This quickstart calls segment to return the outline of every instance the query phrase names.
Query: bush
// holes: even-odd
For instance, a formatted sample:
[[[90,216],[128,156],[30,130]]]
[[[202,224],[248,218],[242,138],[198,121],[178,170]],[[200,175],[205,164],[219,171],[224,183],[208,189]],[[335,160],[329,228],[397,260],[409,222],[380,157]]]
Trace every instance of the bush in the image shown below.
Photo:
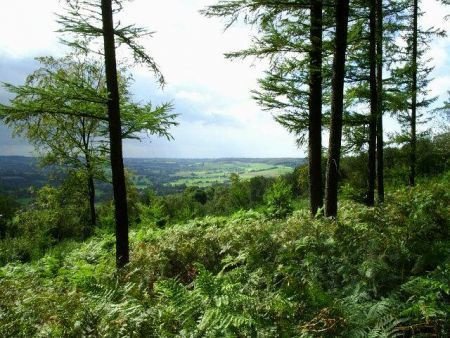
[[[292,196],[291,188],[285,181],[281,179],[277,179],[271,187],[269,188],[264,197],[266,202],[267,207],[266,212],[269,217],[276,218],[283,218],[292,213],[293,209],[291,202]]]

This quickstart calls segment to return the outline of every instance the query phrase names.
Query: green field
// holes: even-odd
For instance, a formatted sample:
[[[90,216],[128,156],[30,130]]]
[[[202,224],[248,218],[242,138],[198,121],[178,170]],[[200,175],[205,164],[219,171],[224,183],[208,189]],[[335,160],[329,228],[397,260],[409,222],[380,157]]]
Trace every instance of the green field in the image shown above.
[[[141,190],[149,188],[162,195],[167,194],[181,192],[185,186],[198,186],[203,187],[229,181],[231,173],[235,173],[245,180],[257,176],[274,177],[291,172],[296,167],[305,163],[305,159],[299,158],[237,158],[201,159],[134,158],[125,159],[125,165],[135,186]],[[38,159],[29,157],[0,156],[0,188],[16,197],[25,201],[30,198],[29,187],[40,188],[49,181],[49,176],[53,171],[57,171],[58,167],[48,168],[44,170],[38,166]],[[111,189],[109,185],[98,181],[97,198],[106,199],[111,195]],[[107,170],[108,176],[111,172]]]
[[[248,162],[236,160],[237,161],[226,161],[222,162],[218,161],[212,162],[198,162],[194,164],[189,168],[178,171],[170,176],[174,178],[173,182],[167,183],[172,186],[182,185],[193,186],[208,186],[217,183],[224,183],[229,181],[231,173],[235,173],[244,179],[248,179],[257,176],[274,177],[292,172],[293,168],[292,167],[280,164],[263,163],[257,162]]]

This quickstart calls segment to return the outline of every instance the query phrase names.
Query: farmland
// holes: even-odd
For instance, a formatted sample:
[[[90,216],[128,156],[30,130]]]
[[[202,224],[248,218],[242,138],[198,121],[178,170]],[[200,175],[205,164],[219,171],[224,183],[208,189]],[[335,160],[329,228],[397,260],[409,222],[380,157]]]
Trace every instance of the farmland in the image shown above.
[[[160,193],[179,191],[183,189],[187,186],[196,186],[203,187],[215,184],[228,182],[232,173],[238,174],[241,178],[246,179],[257,176],[273,177],[285,174],[290,172],[297,166],[303,163],[303,159],[282,158],[278,159],[258,159],[233,158],[229,159],[128,159],[125,161],[127,169],[132,173],[133,181],[140,190],[150,186]]]
[[[274,177],[291,172],[295,167],[304,163],[304,159],[296,158],[235,158],[213,159],[202,159],[128,158],[124,162],[134,184],[140,189],[151,188],[159,194],[165,194],[182,191],[186,186],[197,186],[201,187],[228,182],[232,173],[238,174],[241,178],[246,179],[257,176]],[[30,187],[40,188],[48,177],[55,177],[54,173],[59,168],[54,168],[43,170],[39,167],[37,159],[29,157],[14,157],[2,156],[0,160],[0,189],[22,198],[28,198]],[[99,196],[108,197],[110,188],[107,184],[98,181]]]

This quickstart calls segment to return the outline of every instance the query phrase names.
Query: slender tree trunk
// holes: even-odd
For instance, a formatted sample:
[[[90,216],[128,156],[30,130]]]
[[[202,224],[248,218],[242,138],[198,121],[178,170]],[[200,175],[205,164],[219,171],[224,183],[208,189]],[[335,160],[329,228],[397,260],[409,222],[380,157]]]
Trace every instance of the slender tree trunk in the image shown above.
[[[417,138],[416,131],[417,109],[417,66],[418,44],[418,0],[414,0],[413,17],[413,30],[412,71],[412,94],[411,117],[411,129],[410,152],[410,161],[409,186],[415,186],[416,166],[416,148]]]
[[[326,180],[325,203],[325,213],[327,217],[337,217],[337,199],[338,189],[339,167],[341,151],[342,131],[344,86],[345,74],[345,63],[347,44],[348,23],[349,9],[349,0],[336,0],[336,27],[335,48],[333,66],[332,89],[331,116],[328,156]]]
[[[110,152],[115,210],[116,232],[116,263],[118,268],[121,268],[129,262],[128,217],[126,188],[123,159],[120,110],[116,60],[113,21],[112,0],[101,0],[104,44],[105,68],[107,87],[109,93],[108,108],[110,143]]]
[[[96,220],[95,197],[95,188],[94,179],[91,173],[90,169],[87,168],[88,172],[87,185],[88,190],[89,207],[90,217],[90,221],[89,225],[85,226],[83,232],[83,234],[84,238],[88,238],[92,233],[93,228],[96,226]]]
[[[376,9],[375,0],[370,0],[370,16],[369,20],[370,32],[369,60],[370,68],[370,105],[369,128],[369,138],[368,161],[367,191],[366,200],[367,205],[372,206],[374,205],[374,196],[376,176],[376,141],[377,133],[376,129],[377,123],[377,108],[378,100],[376,76],[376,68],[377,64],[376,59]]]
[[[377,66],[377,76],[376,80],[377,86],[377,128],[376,126],[377,134],[377,159],[376,163],[377,167],[377,187],[378,203],[384,203],[384,151],[383,128],[383,55],[383,0],[376,0],[376,24]]]
[[[86,121],[83,116],[80,120],[82,136],[83,151],[85,159],[85,167],[87,175],[87,189],[89,202],[90,220],[90,227],[85,227],[84,233],[84,237],[87,238],[91,233],[92,228],[96,226],[96,221],[95,198],[95,188],[93,172],[93,168],[91,160],[90,144],[90,140],[91,134],[86,129]]]
[[[311,0],[311,14],[310,37],[311,44],[309,74],[309,86],[310,90],[309,101],[309,153],[308,157],[309,161],[309,181],[310,203],[310,210],[312,215],[316,215],[318,209],[323,206],[322,160],[322,66],[322,11],[323,7],[322,0]]]
[[[89,171],[88,178],[88,192],[89,198],[90,214],[91,224],[94,228],[96,225],[97,216],[96,218],[95,200],[95,196],[96,194],[95,189],[95,185],[93,176]]]
[[[92,165],[88,145],[84,137],[83,136],[84,145],[84,149],[86,165],[87,179],[87,188],[89,202],[90,218],[90,223],[91,227],[96,227],[96,220],[95,197],[95,193],[96,195],[95,186]],[[85,234],[85,238],[90,234],[90,229],[86,229]]]

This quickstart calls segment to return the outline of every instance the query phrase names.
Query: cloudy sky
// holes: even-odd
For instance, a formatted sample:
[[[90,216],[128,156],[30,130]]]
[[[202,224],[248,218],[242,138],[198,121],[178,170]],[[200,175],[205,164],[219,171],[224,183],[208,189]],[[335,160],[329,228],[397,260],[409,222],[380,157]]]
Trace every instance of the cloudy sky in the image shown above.
[[[256,87],[256,80],[265,67],[254,60],[230,62],[224,59],[223,53],[243,48],[248,45],[251,35],[249,28],[243,25],[224,32],[223,22],[218,19],[206,19],[197,12],[215,0],[166,0],[162,1],[134,0],[125,8],[126,20],[148,28],[157,33],[144,44],[158,63],[167,81],[167,86],[162,90],[157,87],[153,78],[142,69],[134,70],[136,82],[133,88],[136,100],[158,102],[173,101],[180,125],[171,131],[176,140],[171,142],[155,138],[125,143],[125,156],[130,157],[295,157],[304,156],[304,150],[296,147],[294,138],[275,122],[269,113],[261,110],[251,99],[249,91]],[[35,56],[62,55],[64,50],[58,42],[57,26],[54,13],[62,11],[59,0],[13,0],[3,7],[0,16],[0,30],[2,34],[0,41],[0,81],[21,84],[27,75],[36,68]],[[434,41],[429,50],[435,69],[432,75],[435,79],[431,85],[432,94],[441,96],[441,102],[450,86],[450,38]],[[23,140],[11,137],[11,132],[4,126],[0,126],[0,155],[32,155],[32,148]],[[433,25],[448,30],[450,22],[442,19],[450,10],[445,11],[433,0],[424,0],[423,5],[424,14],[423,25]],[[9,98],[6,92],[0,88],[0,99],[3,103]],[[394,129],[395,125],[388,121],[388,127]]]

